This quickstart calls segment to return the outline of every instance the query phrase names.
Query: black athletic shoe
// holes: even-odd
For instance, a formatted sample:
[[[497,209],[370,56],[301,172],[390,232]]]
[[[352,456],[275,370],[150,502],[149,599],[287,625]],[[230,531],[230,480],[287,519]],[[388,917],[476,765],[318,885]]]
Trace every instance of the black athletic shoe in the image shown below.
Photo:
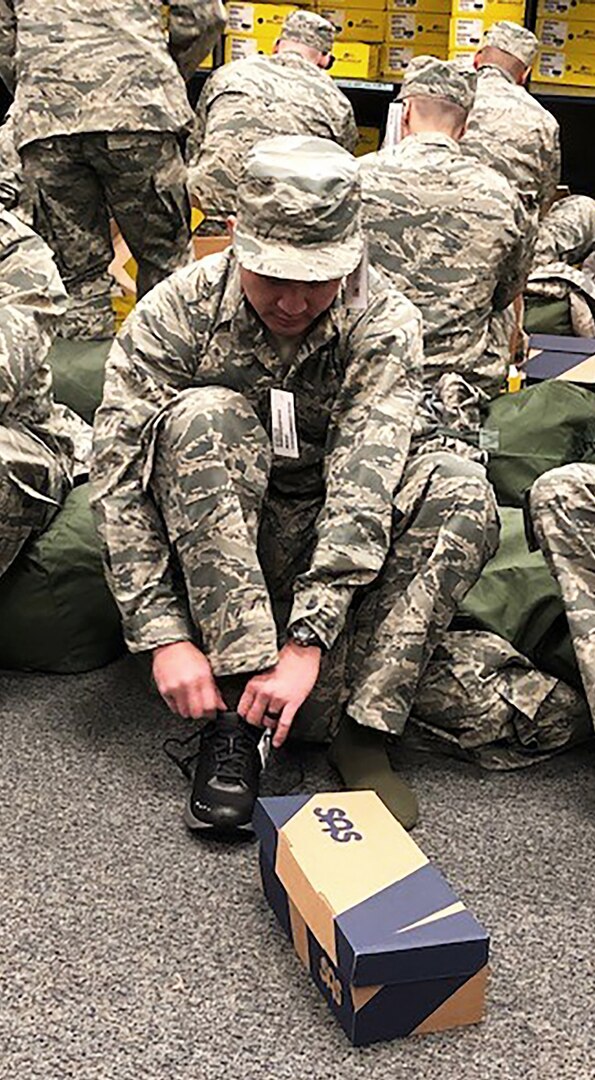
[[[229,831],[250,828],[254,806],[258,793],[262,761],[258,746],[263,731],[247,723],[234,712],[219,712],[216,719],[207,723],[201,733],[200,748],[192,790],[185,813],[186,824],[192,829],[212,828]]]

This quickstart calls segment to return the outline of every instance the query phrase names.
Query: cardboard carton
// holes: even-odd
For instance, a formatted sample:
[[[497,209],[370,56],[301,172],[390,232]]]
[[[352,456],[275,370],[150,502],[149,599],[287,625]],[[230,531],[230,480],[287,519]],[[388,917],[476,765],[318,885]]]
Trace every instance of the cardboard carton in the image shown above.
[[[556,18],[538,18],[535,31],[543,47],[547,49],[567,51],[578,58],[595,55],[595,22],[572,21]]]
[[[451,0],[387,0],[387,11],[391,12],[395,11],[399,12],[416,11],[431,13],[439,13],[450,14],[451,10]]]
[[[276,34],[264,33],[251,36],[239,35],[227,33],[224,40],[224,58],[225,64],[258,53],[264,55],[272,55],[277,36]]]
[[[332,77],[350,79],[375,79],[379,73],[380,49],[379,45],[356,42],[341,42],[337,41],[333,49],[333,53],[336,62],[331,70]]]
[[[448,35],[449,29],[450,16],[442,13],[414,13],[388,12],[386,18],[386,41],[390,43],[403,44],[413,43],[422,45],[436,43],[443,45]]]
[[[448,40],[445,36],[444,41],[432,45],[424,44],[403,45],[393,44],[383,45],[381,49],[381,72],[383,77],[401,79],[405,73],[414,56],[429,54],[445,60],[447,56],[448,48]]]
[[[574,21],[595,22],[595,0],[538,0],[537,17],[558,17]]]
[[[591,338],[536,334],[530,336],[530,347],[529,358],[525,367],[528,384],[551,379],[566,381],[591,388],[595,385],[595,339]]]
[[[409,1034],[436,1031],[480,1021],[484,1013],[489,941],[487,934],[374,792],[342,792],[258,800],[253,823],[261,844],[260,861],[264,892],[293,946],[353,1043],[359,1045]]]
[[[287,16],[292,12],[298,10],[297,5],[281,4],[231,2],[227,4],[228,20],[228,30],[236,34],[251,36],[263,31],[273,35],[279,32]]]
[[[336,29],[338,41],[356,41],[370,43],[379,43],[383,42],[385,25],[384,21],[385,15],[383,11],[365,8],[361,2],[359,6],[345,7],[346,8],[320,4],[317,9],[319,14],[333,23]]]
[[[569,48],[565,50],[551,50],[544,48],[538,52],[533,69],[533,76],[538,82],[591,88],[595,87],[595,56],[583,55],[577,55]]]

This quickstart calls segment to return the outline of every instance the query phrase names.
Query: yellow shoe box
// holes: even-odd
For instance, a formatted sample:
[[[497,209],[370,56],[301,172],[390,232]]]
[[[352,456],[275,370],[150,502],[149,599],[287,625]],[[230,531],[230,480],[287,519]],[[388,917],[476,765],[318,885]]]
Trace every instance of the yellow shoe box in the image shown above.
[[[272,55],[277,36],[276,34],[262,34],[251,36],[240,35],[233,33],[227,33],[224,42],[224,62],[229,63],[255,54]]]
[[[538,0],[537,17],[557,17],[575,21],[595,22],[595,0]]]
[[[257,801],[252,825],[260,842],[260,868],[265,896],[293,948],[352,1043],[358,1045],[478,1023],[484,1018],[489,954],[489,936],[438,870],[394,818],[373,791],[360,791],[262,798]],[[304,1001],[303,1031],[309,1031],[308,999]]]
[[[358,140],[355,151],[355,156],[361,156],[378,151],[380,143],[380,129],[374,127],[358,126]]]
[[[595,55],[595,23],[573,21],[557,19],[538,19],[535,33],[544,49],[568,51],[574,55],[587,56]]]
[[[296,5],[234,2],[229,2],[227,6],[228,20],[228,30],[235,35],[253,36],[258,33],[264,32],[272,35],[279,32],[287,16],[298,9]]]
[[[350,41],[370,43],[380,43],[384,40],[385,20],[385,11],[369,9],[362,6],[356,7],[338,7],[319,4],[317,10],[319,14],[333,23],[336,29],[338,41]]]
[[[556,51],[543,49],[539,51],[533,68],[533,76],[536,81],[547,83],[574,86],[595,87],[595,56],[579,58],[567,51]]]
[[[450,53],[461,50],[477,50],[480,46],[483,38],[484,28],[484,22],[482,18],[462,18],[458,17],[451,19],[448,45]]]
[[[386,4],[385,0],[362,0],[358,3],[354,3],[354,0],[332,0],[332,3],[328,3],[323,0],[316,0],[316,3],[312,3],[307,6],[314,8],[320,13],[322,8],[336,8],[347,9],[356,7],[361,9],[364,8],[368,11],[372,11],[377,12],[386,10]]]
[[[452,0],[452,16],[472,19],[481,18],[487,27],[496,21],[505,20],[524,23],[525,7],[524,0],[484,0]]]
[[[433,43],[443,44],[442,39],[448,38],[450,15],[438,13],[411,13],[389,12],[386,17],[386,35],[385,39],[387,43],[405,44],[412,43],[416,44]]]
[[[451,11],[451,0],[387,0],[387,10],[390,12],[397,12],[418,11],[430,13],[438,13],[449,14]]]
[[[335,63],[331,71],[332,77],[351,79],[373,79],[378,76],[380,63],[380,45],[357,42],[336,42],[332,52],[335,57]]]
[[[432,55],[442,59],[446,59],[448,50],[446,38],[443,45],[429,46],[428,44],[422,45],[410,45],[384,44],[381,49],[381,59],[380,64],[382,76],[398,79],[402,78],[413,58],[420,55]]]

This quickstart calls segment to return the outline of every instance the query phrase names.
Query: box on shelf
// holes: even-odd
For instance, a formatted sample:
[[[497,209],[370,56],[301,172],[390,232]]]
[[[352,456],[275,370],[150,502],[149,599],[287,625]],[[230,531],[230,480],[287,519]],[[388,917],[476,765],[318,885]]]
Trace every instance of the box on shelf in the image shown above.
[[[228,22],[227,28],[229,32],[239,35],[253,36],[261,32],[272,34],[278,33],[288,15],[298,9],[297,5],[281,4],[231,2],[227,4]]]
[[[595,23],[548,18],[546,19],[538,19],[535,31],[543,48],[566,51],[571,55],[579,57],[595,55]]]
[[[390,12],[420,11],[430,13],[440,13],[449,14],[451,10],[451,0],[387,0],[386,8]]]
[[[355,151],[355,156],[361,156],[378,151],[380,144],[380,129],[372,126],[364,126],[360,125],[358,128],[358,140]]]
[[[441,45],[448,36],[450,16],[442,13],[413,13],[389,12],[387,16],[385,42],[390,43],[405,44],[409,42],[417,44],[431,43],[436,42]]]
[[[548,84],[556,84],[591,88],[595,87],[595,56],[577,57],[569,51],[540,49],[533,67],[533,75],[536,81]]]
[[[374,792],[361,791],[262,799],[257,804],[253,823],[261,845],[260,862],[265,895],[307,969],[354,1045],[479,1022],[484,1015],[489,940],[485,931]]]
[[[386,5],[385,0],[362,0],[358,3],[354,3],[354,0],[333,0],[329,3],[324,0],[316,0],[315,4],[308,5],[314,7],[319,11],[324,7],[343,9],[357,7],[376,12],[386,10]]]
[[[380,68],[382,76],[386,78],[402,79],[412,59],[419,55],[432,55],[446,60],[448,51],[448,40],[445,36],[443,43],[430,46],[426,44],[422,45],[408,45],[386,44],[381,47],[381,55]]]
[[[336,62],[331,70],[332,77],[351,79],[374,79],[378,76],[380,61],[380,45],[357,42],[341,42],[337,41],[333,49],[333,53]]]
[[[262,34],[255,36],[238,35],[234,33],[226,33],[224,41],[224,62],[228,63],[258,53],[265,55],[272,55],[274,46],[278,35]]]
[[[319,4],[317,8],[319,14],[328,19],[336,28],[338,41],[351,41],[371,43],[381,43],[384,38],[385,23],[384,21],[385,15],[384,11],[365,8],[360,2],[360,6],[344,7],[337,7],[329,5]]]
[[[538,0],[537,17],[559,17],[580,21],[595,22],[595,0]]]
[[[456,17],[482,18],[487,25],[491,25],[494,21],[507,20],[523,23],[525,14],[525,0],[452,0],[451,7],[451,14]]]

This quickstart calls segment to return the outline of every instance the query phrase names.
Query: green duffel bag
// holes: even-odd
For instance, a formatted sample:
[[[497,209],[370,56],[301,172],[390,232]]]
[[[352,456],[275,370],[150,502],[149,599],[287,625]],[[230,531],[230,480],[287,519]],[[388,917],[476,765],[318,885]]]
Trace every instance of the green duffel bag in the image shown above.
[[[500,505],[523,507],[526,493],[538,477],[550,469],[574,462],[592,460],[595,449],[595,394],[591,391],[563,381],[545,381],[514,394],[504,394],[490,401],[484,421],[484,428],[498,432],[499,449],[490,452],[488,474],[493,485]]]
[[[114,339],[95,341],[77,341],[56,338],[47,359],[52,369],[55,399],[58,403],[66,405],[92,425],[95,412],[102,400],[105,363]]]
[[[528,334],[545,334],[570,336],[574,334],[571,317],[569,298],[559,299],[554,299],[538,297],[525,297],[525,305],[524,328]]]
[[[523,510],[503,507],[500,511],[501,531],[499,547],[495,555],[486,565],[479,580],[467,595],[452,628],[488,630],[498,634],[531,660],[538,669],[562,679],[579,690],[581,685],[562,600],[557,584],[551,575],[541,551],[530,552],[525,535]]]
[[[119,614],[104,579],[99,542],[89,504],[89,484],[76,487],[68,496],[63,507],[43,534],[24,549],[0,582],[0,668],[61,673],[82,672],[106,665],[124,651]]]

